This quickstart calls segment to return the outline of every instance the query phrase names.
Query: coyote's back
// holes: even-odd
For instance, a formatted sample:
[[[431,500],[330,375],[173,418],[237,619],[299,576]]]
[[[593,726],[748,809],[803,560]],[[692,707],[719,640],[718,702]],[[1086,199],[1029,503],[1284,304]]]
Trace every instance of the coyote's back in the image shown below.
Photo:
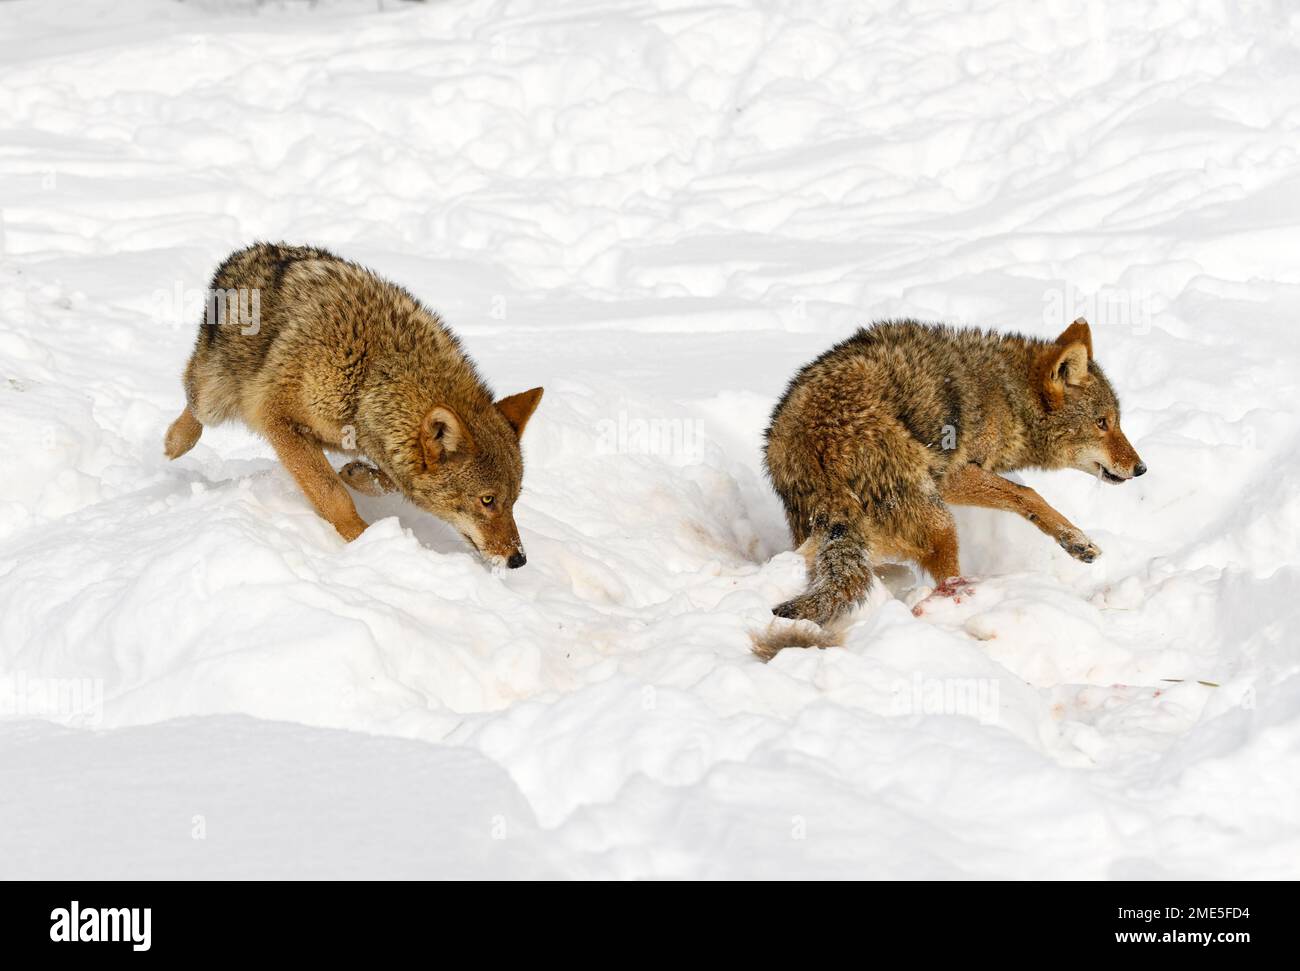
[[[209,302],[184,379],[189,404],[202,425],[217,424],[236,417],[257,428],[265,397],[288,385],[299,385],[311,400],[312,409],[345,425],[354,417],[364,370],[392,353],[405,355],[410,370],[428,369],[438,383],[451,386],[451,392],[480,406],[491,403],[490,392],[441,320],[406,291],[362,267],[316,247],[261,243],[234,252],[214,271]]]

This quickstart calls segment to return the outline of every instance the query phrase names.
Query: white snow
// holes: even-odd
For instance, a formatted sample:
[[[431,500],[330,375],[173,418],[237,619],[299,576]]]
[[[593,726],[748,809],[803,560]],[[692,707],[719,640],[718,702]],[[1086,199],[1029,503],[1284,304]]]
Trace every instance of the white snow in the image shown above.
[[[1300,877],[1300,330],[1300,16],[1275,3],[756,2],[218,3],[17,0],[0,4],[0,761],[0,876],[455,876]],[[1022,476],[1102,546],[1104,556],[1083,566],[1012,515],[959,509],[964,570],[978,578],[975,595],[909,610],[928,591],[916,573],[894,571],[836,649],[786,652],[766,666],[750,655],[750,637],[804,581],[758,451],[768,412],[794,369],[864,322],[898,314],[1052,335],[1082,312],[1124,405],[1124,427],[1152,471],[1119,488],[1067,471]],[[486,571],[450,530],[396,498],[358,502],[372,528],[349,546],[315,515],[262,441],[235,427],[212,430],[178,463],[161,456],[208,276],[225,253],[258,237],[325,245],[402,283],[445,316],[500,393],[547,387],[524,441],[528,474],[517,514],[530,561],[523,571]]]
[[[426,745],[411,741],[253,720],[242,716],[218,716],[87,735],[45,725],[6,726],[0,733],[6,775],[41,793],[38,800],[23,792],[1,804],[7,879],[266,879],[540,878],[556,875],[530,809],[504,771],[471,749]],[[467,840],[464,834],[481,832],[486,838]]]

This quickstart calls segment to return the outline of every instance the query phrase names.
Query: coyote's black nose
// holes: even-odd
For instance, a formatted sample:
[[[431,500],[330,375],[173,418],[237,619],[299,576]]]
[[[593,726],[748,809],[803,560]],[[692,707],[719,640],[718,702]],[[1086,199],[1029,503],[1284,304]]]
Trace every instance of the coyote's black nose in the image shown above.
[[[507,559],[507,566],[512,569],[520,568],[526,564],[526,556],[523,551],[516,551]]]
[[[1147,469],[1146,464],[1139,462],[1135,467],[1133,473],[1134,476],[1140,476],[1146,473]]]

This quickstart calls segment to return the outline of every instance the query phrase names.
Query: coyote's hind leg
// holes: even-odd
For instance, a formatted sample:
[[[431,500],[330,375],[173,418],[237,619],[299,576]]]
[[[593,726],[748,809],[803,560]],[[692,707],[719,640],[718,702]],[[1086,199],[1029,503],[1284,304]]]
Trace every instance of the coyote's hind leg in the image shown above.
[[[930,574],[935,584],[933,591],[922,601],[913,607],[912,613],[920,618],[924,613],[926,603],[937,598],[950,598],[959,603],[962,597],[975,593],[970,580],[962,575],[960,570],[957,532],[952,516],[944,509],[930,530],[927,539],[928,547],[919,558],[920,565]]]
[[[165,437],[165,453],[168,458],[173,460],[187,453],[198,442],[204,427],[197,419],[188,405],[169,427]]]
[[[920,558],[920,565],[930,574],[937,586],[942,587],[950,580],[961,577],[958,548],[958,538],[955,524],[950,513],[943,509],[941,517],[930,531],[928,537],[928,549]]]

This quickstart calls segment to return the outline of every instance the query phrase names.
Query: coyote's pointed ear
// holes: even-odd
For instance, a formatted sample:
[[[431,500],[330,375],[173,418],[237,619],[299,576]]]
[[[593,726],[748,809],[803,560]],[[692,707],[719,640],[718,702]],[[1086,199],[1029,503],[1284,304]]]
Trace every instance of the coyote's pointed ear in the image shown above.
[[[543,388],[539,387],[530,390],[509,396],[496,402],[496,406],[514,430],[517,437],[521,437],[527,423],[541,400],[543,393]]]
[[[1082,343],[1086,349],[1088,361],[1093,358],[1093,348],[1089,324],[1084,317],[1079,317],[1055,340],[1056,345],[1067,346],[1074,343]]]
[[[422,421],[420,429],[420,443],[427,467],[432,467],[443,463],[456,455],[472,453],[476,446],[465,424],[451,408],[440,405],[432,408]]]
[[[1089,381],[1088,365],[1091,358],[1091,336],[1087,322],[1081,317],[1070,325],[1042,354],[1039,365],[1039,377],[1043,396],[1049,410],[1060,408],[1064,401],[1066,386],[1081,386]]]

